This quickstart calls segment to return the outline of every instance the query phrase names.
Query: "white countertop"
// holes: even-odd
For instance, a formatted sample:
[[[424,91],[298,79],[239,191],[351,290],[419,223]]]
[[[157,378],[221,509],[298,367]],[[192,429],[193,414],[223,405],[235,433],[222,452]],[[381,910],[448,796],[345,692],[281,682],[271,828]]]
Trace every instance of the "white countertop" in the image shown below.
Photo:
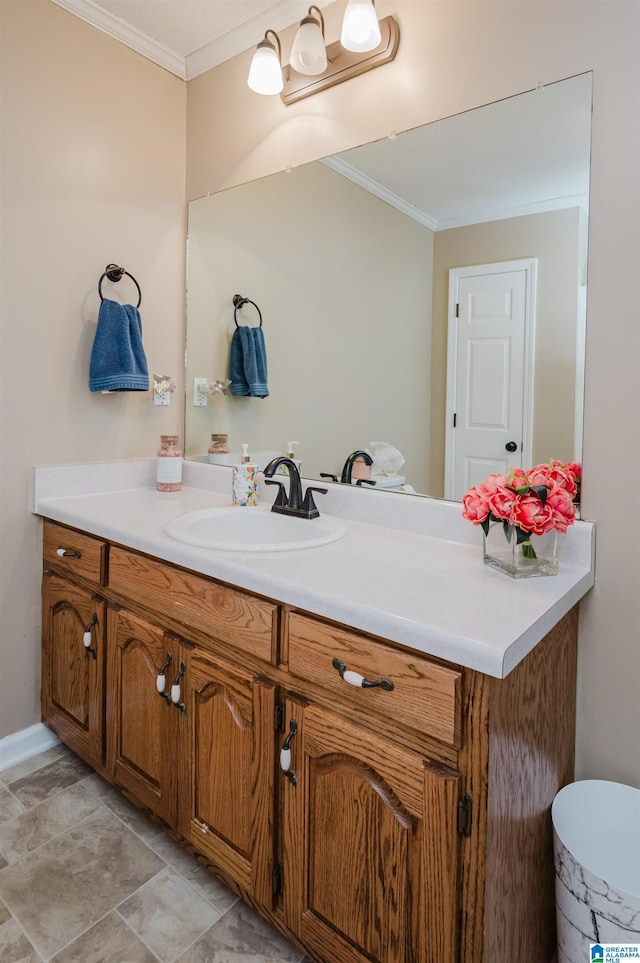
[[[230,503],[230,474],[228,469],[185,463],[186,484],[180,492],[159,492],[152,485],[153,462],[35,469],[34,513],[280,601],[502,679],[588,591],[594,582],[593,559],[594,524],[578,521],[563,538],[558,576],[515,580],[483,564],[481,530],[460,518],[460,505],[425,498],[381,492],[339,491],[346,486],[330,486],[330,494],[316,499],[322,513],[341,515],[347,524],[347,535],[333,544],[299,551],[260,553],[214,551],[185,545],[164,534],[163,527],[173,517],[187,512]],[[260,490],[268,504],[273,500],[273,489]]]

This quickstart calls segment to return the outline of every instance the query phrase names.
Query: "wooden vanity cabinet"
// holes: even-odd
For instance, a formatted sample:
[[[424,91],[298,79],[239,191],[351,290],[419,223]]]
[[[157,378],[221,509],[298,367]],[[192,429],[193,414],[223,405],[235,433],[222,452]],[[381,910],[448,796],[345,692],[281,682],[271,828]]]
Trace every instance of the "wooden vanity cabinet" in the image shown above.
[[[192,652],[186,692],[186,717],[188,721],[188,741],[181,748],[189,770],[184,793],[178,802],[183,811],[179,830],[190,843],[254,900],[267,909],[272,909],[273,900],[275,791],[275,723],[276,685],[253,672],[242,669],[201,649]]]
[[[456,759],[461,737],[462,670],[437,663],[417,653],[404,652],[355,631],[295,611],[288,614],[283,655],[287,661],[290,690],[308,694],[313,683],[315,699],[290,698],[286,703],[293,775],[288,777],[283,791],[284,835],[285,920],[322,959],[359,963],[418,963],[435,960],[458,961],[460,836],[458,829],[461,774],[444,760]],[[427,751],[425,736],[439,755]],[[366,686],[353,685],[362,678]]]
[[[286,923],[320,959],[345,963],[417,963],[440,959],[452,963],[458,959],[458,885],[459,845],[456,825],[460,775],[318,706],[287,701],[287,717],[295,726],[293,763],[284,792],[284,894]]]
[[[73,749],[138,803],[161,819],[256,908],[319,963],[515,963],[534,958],[550,963],[555,950],[552,838],[549,811],[555,793],[573,777],[577,611],[574,607],[505,679],[496,679],[392,644],[50,522],[45,522],[45,553],[42,708],[44,721]],[[374,684],[364,687],[347,684],[361,677]]]
[[[43,640],[41,706],[43,719],[70,748],[91,765],[102,767],[104,755],[104,679],[106,652],[105,618],[106,604],[101,593],[106,579],[106,542],[53,523],[47,523],[44,530],[43,543],[44,574],[43,585]]]
[[[106,602],[94,592],[51,573],[45,573],[43,590],[42,717],[56,733],[60,739],[89,764],[100,767],[103,763],[104,747],[104,710],[105,622]]]
[[[106,688],[108,731],[107,769],[110,776],[145,806],[173,828],[177,827],[180,774],[181,743],[185,741],[186,721],[179,706],[183,699],[172,702],[171,691],[174,682],[183,691],[189,650],[179,639],[147,619],[112,604],[107,613],[107,637],[108,663]]]
[[[180,834],[243,890],[257,899],[271,899],[273,858],[274,738],[275,686],[200,649],[142,617],[114,605],[108,609],[108,670],[107,674],[108,772],[115,782]]]
[[[276,604],[119,547],[112,547],[109,560],[109,591],[145,612],[136,616],[112,603],[109,610],[108,732],[110,776],[177,831],[242,891],[268,909],[272,903],[274,856],[275,704],[276,683],[263,678],[259,671],[242,666],[242,652],[267,666],[276,652],[279,610]],[[156,683],[160,669],[164,669],[164,687]]]

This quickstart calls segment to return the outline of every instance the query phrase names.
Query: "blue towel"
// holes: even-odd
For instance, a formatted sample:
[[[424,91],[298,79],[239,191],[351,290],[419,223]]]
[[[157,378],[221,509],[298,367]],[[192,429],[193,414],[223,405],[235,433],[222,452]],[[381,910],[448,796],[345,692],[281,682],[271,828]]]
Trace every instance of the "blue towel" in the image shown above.
[[[145,391],[149,389],[149,380],[147,364],[142,342],[142,326],[140,314],[137,308],[131,305],[123,305],[105,298],[100,305],[96,332],[91,355],[89,374],[89,387],[92,392],[117,391]]]
[[[230,348],[229,369],[229,377],[231,381],[231,394],[263,398],[269,395],[267,383],[267,366],[266,351],[263,333],[261,328],[245,326],[238,326],[233,335]]]

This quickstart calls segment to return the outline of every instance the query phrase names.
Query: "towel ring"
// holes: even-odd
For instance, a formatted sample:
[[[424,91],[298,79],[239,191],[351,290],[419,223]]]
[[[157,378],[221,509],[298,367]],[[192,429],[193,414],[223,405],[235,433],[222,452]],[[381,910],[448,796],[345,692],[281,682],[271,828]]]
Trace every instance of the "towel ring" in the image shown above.
[[[234,321],[237,329],[239,327],[237,319],[237,311],[241,309],[245,304],[250,303],[256,308],[260,319],[260,323],[259,327],[262,328],[262,315],[259,308],[255,302],[237,294],[233,296],[234,314]]]
[[[142,296],[140,287],[136,279],[127,271],[123,268],[113,263],[107,265],[104,272],[100,278],[98,288],[100,299],[104,300],[101,288],[102,282],[105,277],[112,282],[116,283],[120,281],[124,275],[129,276],[137,288],[138,294],[138,301],[137,308],[140,307]]]

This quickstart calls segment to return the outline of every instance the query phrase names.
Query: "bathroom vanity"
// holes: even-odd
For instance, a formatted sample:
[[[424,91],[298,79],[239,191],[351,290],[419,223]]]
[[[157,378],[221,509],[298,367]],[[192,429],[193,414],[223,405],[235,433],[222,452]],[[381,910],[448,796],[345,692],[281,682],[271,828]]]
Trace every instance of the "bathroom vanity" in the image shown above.
[[[512,963],[532,958],[551,961],[555,950],[554,893],[550,806],[556,792],[573,777],[577,602],[593,582],[590,551],[563,575],[519,584],[483,566],[478,546],[408,532],[346,517],[347,534],[340,542],[308,550],[259,554],[208,551],[175,543],[162,532],[166,520],[226,496],[194,486],[170,497],[147,489],[48,498],[42,485],[34,507],[44,518],[42,717],[61,739],[137,804],[154,815],[247,901],[321,963]],[[441,578],[450,584],[448,629],[429,584],[442,596]],[[469,596],[475,612],[476,640],[467,633]],[[461,571],[458,586],[446,573],[455,555]],[[496,646],[484,644],[492,617],[495,625]],[[384,594],[387,583],[399,602],[394,609]],[[366,565],[373,544],[385,555]],[[517,618],[529,627],[514,635]],[[500,622],[513,637],[504,643]],[[373,685],[354,687],[360,676]]]

